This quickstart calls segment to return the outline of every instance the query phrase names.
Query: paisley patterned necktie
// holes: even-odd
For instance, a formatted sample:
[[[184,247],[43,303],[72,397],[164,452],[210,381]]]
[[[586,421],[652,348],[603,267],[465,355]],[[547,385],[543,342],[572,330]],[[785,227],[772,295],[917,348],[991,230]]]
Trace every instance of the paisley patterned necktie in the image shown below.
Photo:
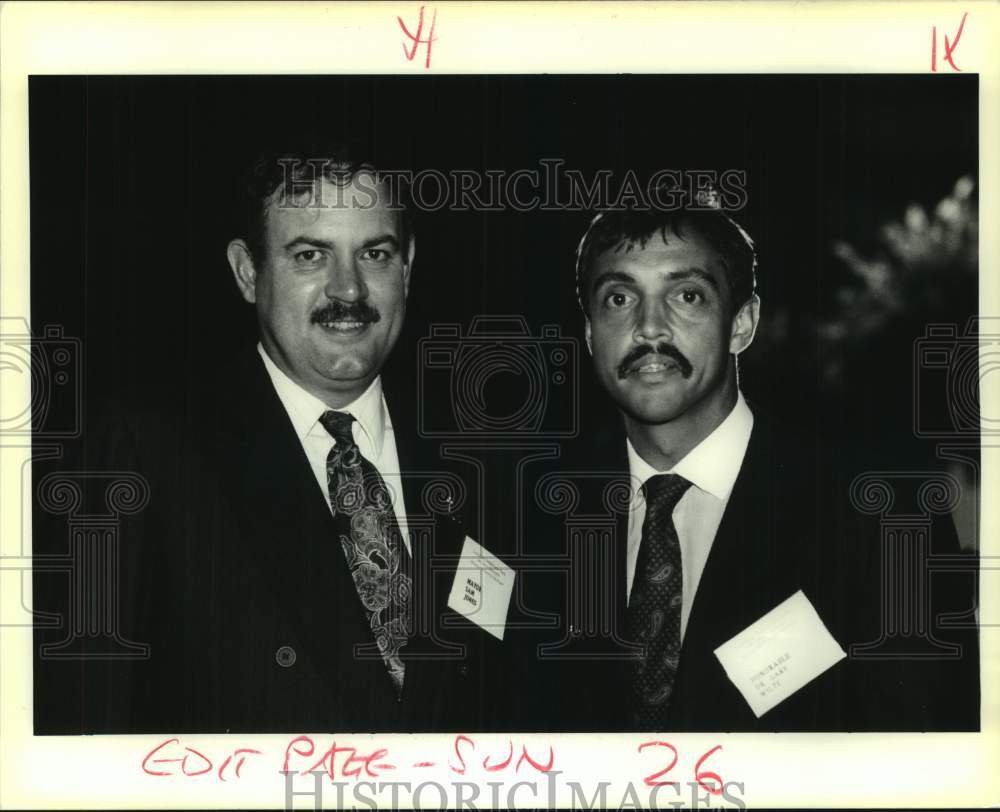
[[[399,652],[406,645],[409,623],[409,603],[412,581],[405,571],[406,554],[386,484],[374,465],[362,455],[352,436],[353,415],[328,410],[320,418],[321,424],[336,441],[327,458],[328,493],[340,541],[359,596],[366,612],[376,646],[401,697],[405,667]]]
[[[645,646],[645,656],[635,662],[631,676],[633,724],[644,730],[663,730],[679,657],[681,641],[682,570],[679,541],[672,517],[673,510],[691,483],[676,474],[662,474],[651,477],[643,486],[646,508],[632,589],[626,615],[626,629],[628,639]]]

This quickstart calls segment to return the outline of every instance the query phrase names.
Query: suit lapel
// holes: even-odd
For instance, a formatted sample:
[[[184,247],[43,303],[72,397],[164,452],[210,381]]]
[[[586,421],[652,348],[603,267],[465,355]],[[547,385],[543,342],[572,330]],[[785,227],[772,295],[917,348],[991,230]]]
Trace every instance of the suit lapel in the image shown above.
[[[445,472],[440,458],[435,454],[436,444],[422,442],[415,427],[416,410],[397,407],[413,401],[394,386],[394,380],[383,380],[387,406],[393,423],[410,543],[410,561],[412,584],[410,607],[413,625],[412,634],[404,651],[406,666],[403,696],[403,718],[407,728],[426,728],[434,714],[433,710],[450,701],[448,695],[449,686],[441,661],[442,655],[457,655],[461,650],[449,646],[439,638],[441,620],[448,613],[447,602],[455,567],[451,563],[443,571],[439,560],[459,557],[464,533],[460,518],[438,510],[434,504],[429,512],[425,491],[429,488],[438,492],[432,483]]]
[[[725,676],[723,669],[714,654],[714,649],[747,626],[745,566],[751,540],[745,531],[752,526],[750,483],[746,473],[752,461],[749,450],[743,468],[731,494],[700,580],[685,633],[669,714],[670,726],[676,729],[717,729],[716,719],[729,726],[734,719],[749,723],[753,718],[748,707]]]
[[[671,723],[679,729],[742,729],[758,727],[758,722],[714,655],[714,650],[753,623],[794,592],[794,550],[789,549],[786,534],[779,528],[780,514],[787,512],[781,492],[767,426],[756,420],[744,460],[714,540],[699,583],[685,635],[670,713]]]
[[[618,621],[619,631],[623,633],[625,626],[625,614],[627,607],[628,579],[627,565],[628,549],[628,524],[630,513],[632,490],[632,483],[628,465],[627,453],[623,437],[614,445],[615,452],[609,457],[612,476],[610,485],[625,495],[624,508],[616,511],[615,562],[615,578],[617,583],[613,585],[612,595],[616,597],[615,616]]]
[[[670,708],[669,729],[752,729],[757,722],[744,699],[730,682],[714,654],[715,649],[791,594],[791,581],[784,575],[791,570],[787,551],[778,550],[772,512],[781,508],[774,495],[776,485],[767,427],[758,420],[699,583],[685,635]],[[615,585],[612,594],[618,595],[616,616],[622,629],[627,606],[628,511],[622,511],[617,518]],[[597,459],[605,460],[606,470],[613,472],[610,481],[631,487],[624,438],[621,434],[612,442],[601,440]],[[627,720],[625,702],[630,665],[620,660],[610,669],[608,693],[623,698],[616,717]]]
[[[255,357],[241,370],[246,396],[239,420],[229,421],[221,433],[222,460],[227,463],[234,504],[241,513],[238,522],[246,561],[254,564],[260,574],[260,590],[271,598],[275,611],[286,618],[290,644],[300,646],[338,695],[374,697],[390,708],[395,699],[390,680],[381,659],[355,657],[355,645],[372,643],[368,622],[336,536],[334,522],[295,431],[259,358]]]

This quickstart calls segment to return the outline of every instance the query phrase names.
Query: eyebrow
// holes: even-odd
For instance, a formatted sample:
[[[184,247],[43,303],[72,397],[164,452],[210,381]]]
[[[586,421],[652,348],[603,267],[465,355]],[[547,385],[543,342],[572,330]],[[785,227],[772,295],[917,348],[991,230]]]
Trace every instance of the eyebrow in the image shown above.
[[[670,280],[697,279],[704,282],[718,292],[719,288],[717,280],[709,273],[699,267],[688,267],[669,272],[666,276]],[[632,275],[619,271],[606,271],[598,276],[594,281],[591,290],[595,291],[605,283],[614,282],[632,283],[636,281]]]
[[[305,235],[298,235],[284,245],[283,249],[287,251],[298,245],[308,245],[331,250],[335,248],[335,243],[330,241]],[[389,233],[376,236],[367,240],[360,246],[361,250],[375,247],[381,245],[388,244],[395,250],[399,251],[399,243],[396,237]]]
[[[618,282],[631,283],[635,281],[631,275],[618,271],[607,271],[602,273],[594,279],[591,289],[595,291],[604,284],[610,282]]]
[[[690,267],[671,272],[667,275],[670,280],[681,279],[697,279],[706,283],[716,291],[719,291],[719,285],[715,277],[701,268],[697,267]]]

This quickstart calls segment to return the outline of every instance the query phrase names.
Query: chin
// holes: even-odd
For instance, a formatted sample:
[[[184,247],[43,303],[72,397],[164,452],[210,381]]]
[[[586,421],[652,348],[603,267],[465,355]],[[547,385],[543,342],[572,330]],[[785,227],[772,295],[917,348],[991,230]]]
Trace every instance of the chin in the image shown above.
[[[319,365],[317,369],[321,377],[330,380],[356,380],[366,377],[370,372],[370,365],[359,359],[340,356],[335,359],[328,359]]]
[[[654,426],[667,424],[681,416],[683,412],[679,410],[645,409],[629,408],[625,410],[629,417],[634,421],[642,424]]]
[[[680,412],[678,409],[669,407],[664,404],[652,404],[621,399],[617,401],[618,408],[630,419],[637,422],[654,425],[668,422],[677,417]]]
[[[633,419],[645,423],[655,424],[668,422],[683,413],[685,409],[683,401],[673,387],[659,387],[642,391],[636,391],[630,387],[623,391],[619,389],[615,399],[619,408]]]

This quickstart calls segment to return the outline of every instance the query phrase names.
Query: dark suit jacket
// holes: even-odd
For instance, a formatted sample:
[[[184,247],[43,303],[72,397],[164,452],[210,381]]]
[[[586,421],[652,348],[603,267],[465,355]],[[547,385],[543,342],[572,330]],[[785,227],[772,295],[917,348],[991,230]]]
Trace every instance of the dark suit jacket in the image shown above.
[[[807,436],[757,417],[743,463],[702,575],[686,630],[669,711],[668,730],[693,731],[976,730],[979,725],[977,630],[936,630],[938,639],[962,645],[961,658],[946,660],[863,659],[852,655],[850,645],[879,641],[883,626],[882,548],[878,517],[864,516],[849,502],[850,477],[859,470],[839,442],[818,432]],[[524,626],[518,636],[521,690],[509,698],[512,713],[526,729],[573,730],[628,730],[628,653],[635,648],[624,636],[628,487],[628,469],[624,433],[618,428],[585,443],[554,470],[538,477],[535,491],[539,499],[526,527],[532,550],[548,553],[550,561],[574,557],[574,569],[527,570],[522,613],[511,620]],[[850,655],[758,719],[727,676],[713,651],[801,588],[829,630]],[[931,615],[971,608],[973,576],[933,580]],[[933,525],[933,553],[957,553],[950,517]],[[527,616],[533,613],[555,617],[556,627],[544,630]],[[575,500],[558,497],[558,482],[568,483],[578,496]]]
[[[396,439],[412,543],[414,635],[404,650],[407,667],[402,700],[398,701],[383,661],[374,653],[359,657],[358,645],[373,644],[366,617],[336,538],[333,522],[294,430],[258,356],[253,352],[189,402],[173,403],[173,409],[120,413],[100,444],[98,470],[138,471],[150,482],[150,503],[135,519],[123,521],[121,552],[121,633],[130,640],[151,645],[150,659],[138,662],[41,662],[40,688],[51,697],[68,689],[72,699],[50,702],[36,691],[37,732],[145,732],[429,731],[485,729],[490,726],[489,673],[483,663],[500,642],[445,607],[464,535],[463,505],[444,500],[442,487],[455,486],[457,474],[445,469],[434,448],[421,446],[413,426],[412,399],[383,381]]]

